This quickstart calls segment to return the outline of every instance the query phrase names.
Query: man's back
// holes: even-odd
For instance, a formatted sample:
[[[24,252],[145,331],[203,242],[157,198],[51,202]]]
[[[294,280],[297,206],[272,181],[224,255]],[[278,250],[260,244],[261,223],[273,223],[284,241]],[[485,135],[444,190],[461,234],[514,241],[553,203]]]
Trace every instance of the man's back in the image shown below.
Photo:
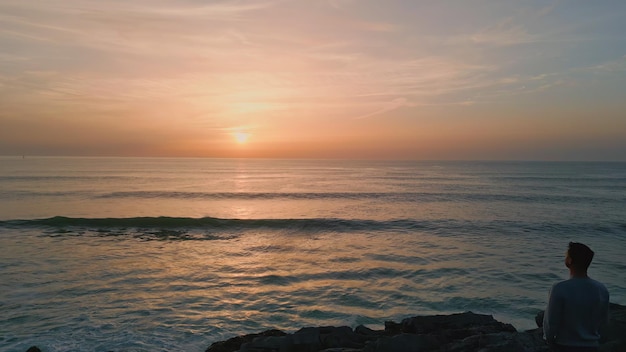
[[[544,331],[546,336],[556,336],[555,342],[560,345],[569,346],[597,346],[600,338],[599,331],[608,320],[609,293],[605,286],[601,283],[588,277],[575,277],[558,283],[553,286],[550,296],[550,301],[544,317]]]

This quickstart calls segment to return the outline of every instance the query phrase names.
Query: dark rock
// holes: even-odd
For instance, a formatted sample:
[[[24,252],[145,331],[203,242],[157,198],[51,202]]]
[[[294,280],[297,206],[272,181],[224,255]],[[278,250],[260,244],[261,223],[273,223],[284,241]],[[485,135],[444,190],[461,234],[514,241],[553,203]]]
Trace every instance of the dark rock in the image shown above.
[[[320,330],[324,328],[305,327],[301,329],[292,335],[292,339],[294,346],[297,346],[299,350],[305,351],[306,350],[311,350],[316,351],[321,349]]]
[[[386,352],[390,351],[397,352],[419,352],[426,351],[433,347],[429,345],[429,342],[427,336],[405,333],[401,333],[401,334],[389,337],[390,336],[384,336],[373,342],[366,345],[362,352]]]
[[[320,340],[323,348],[337,348],[341,347],[350,348],[362,348],[364,345],[364,341],[361,336],[352,331],[351,327],[343,326],[344,327],[333,328],[323,332],[324,333],[320,333]]]
[[[610,315],[609,332],[608,330],[609,336],[616,337],[623,337],[626,332],[626,306],[615,304],[610,304],[609,311]]]
[[[360,325],[354,331],[348,326],[336,327],[328,326],[303,328],[292,334],[286,334],[277,330],[269,330],[260,334],[251,334],[212,344],[205,352],[230,352],[234,351],[247,352],[436,352],[550,352],[543,338],[541,328],[518,333],[512,325],[499,322],[491,316],[466,312],[457,314],[428,316],[417,316],[405,319],[400,323],[389,321],[385,322],[385,330],[377,331]],[[611,312],[610,323],[599,352],[626,352],[626,345],[624,339],[626,335],[626,307],[611,303]],[[539,327],[543,319],[541,311],[536,318]]]
[[[396,322],[390,321],[385,321],[384,323],[385,329],[384,329],[387,335],[395,335],[400,333],[403,331],[402,326],[402,324]]]
[[[484,335],[479,335],[479,347],[485,351],[494,352],[525,352],[531,349],[534,350],[537,345],[535,341],[528,334],[522,333],[501,332],[501,333],[488,334]],[[545,345],[542,340],[538,342],[542,345]]]
[[[474,336],[488,334],[493,334],[502,332],[515,333],[516,331],[512,325],[499,322],[490,315],[482,315],[469,312],[447,315],[420,316],[404,319],[401,324],[402,326],[402,332],[407,333],[423,335],[428,335],[433,343],[441,346],[458,344],[461,340]]]
[[[607,346],[599,350],[602,352],[622,352],[626,351],[626,307],[618,304],[611,303],[609,309],[610,316],[608,325],[605,331],[602,339],[603,345]]]
[[[540,327],[536,329],[528,330],[520,334],[520,338],[525,341],[525,345],[530,346],[534,346],[536,347],[535,351],[540,352],[549,351],[549,349],[545,342],[543,338],[543,331]]]
[[[41,352],[41,351],[37,346],[33,346],[29,348],[28,349],[26,352]]]
[[[346,326],[338,327],[327,326],[314,328],[310,327],[301,329],[293,334],[294,344],[300,345],[307,344],[311,345],[312,344],[319,345],[319,349],[342,348],[362,348],[365,342],[368,338],[353,331],[350,327]]]
[[[279,330],[273,329],[272,330],[268,330],[261,333],[253,334],[249,334],[232,338],[225,341],[217,342],[213,343],[205,352],[233,352],[239,350],[242,344],[250,342],[254,339],[261,336],[284,336],[287,334]]]
[[[288,335],[284,336],[260,336],[255,338],[250,342],[243,343],[238,351],[247,352],[257,352],[278,351],[276,352],[291,351],[292,349],[292,345],[290,337]]]
[[[401,323],[402,327],[402,332],[408,333],[421,334],[436,332],[444,330],[475,330],[480,327],[484,333],[505,331],[512,332],[516,331],[512,325],[499,322],[490,315],[477,314],[469,312],[448,315],[418,316],[404,319]]]
[[[538,327],[541,328],[543,327],[543,323],[544,315],[545,311],[541,310],[535,317],[535,321]]]
[[[363,325],[360,325],[355,328],[354,332],[357,334],[367,336],[379,336],[385,334],[385,331],[375,330],[369,328]]]

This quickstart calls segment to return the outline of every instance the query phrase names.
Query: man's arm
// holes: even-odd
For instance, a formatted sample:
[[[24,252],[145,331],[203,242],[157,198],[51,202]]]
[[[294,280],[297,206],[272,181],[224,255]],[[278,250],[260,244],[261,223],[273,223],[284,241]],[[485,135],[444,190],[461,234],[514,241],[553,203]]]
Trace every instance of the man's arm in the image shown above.
[[[547,307],[544,314],[544,320],[543,325],[544,337],[549,346],[555,344],[556,340],[556,336],[562,315],[562,303],[561,299],[558,294],[555,290],[556,284],[551,289]]]
[[[610,321],[609,302],[609,294],[607,290],[606,295],[606,301],[602,302],[601,311],[601,324],[599,330],[600,337],[600,341],[606,341],[607,337],[609,321]]]

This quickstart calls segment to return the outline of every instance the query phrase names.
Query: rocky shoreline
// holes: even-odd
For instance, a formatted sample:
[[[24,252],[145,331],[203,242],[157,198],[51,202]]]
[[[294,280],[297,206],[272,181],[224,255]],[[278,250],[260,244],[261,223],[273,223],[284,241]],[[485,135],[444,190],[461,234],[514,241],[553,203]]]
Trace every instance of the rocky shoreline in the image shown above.
[[[511,325],[497,321],[492,316],[467,312],[449,315],[416,316],[398,322],[386,321],[384,330],[373,330],[361,325],[353,329],[347,326],[335,327],[306,327],[290,334],[275,329],[262,332],[235,337],[228,340],[213,343],[205,352],[382,352],[423,352],[428,351],[451,352],[546,352],[550,351],[542,337],[542,329],[543,311],[535,317],[538,328],[531,330],[519,332]],[[611,303],[609,327],[600,347],[600,352],[626,352],[626,306]]]
[[[550,352],[543,339],[541,326],[543,318],[543,312],[538,313],[535,319],[539,328],[520,332],[511,325],[497,321],[492,316],[466,312],[457,314],[443,315],[419,316],[404,319],[400,322],[386,321],[383,330],[373,330],[361,325],[353,329],[347,326],[305,327],[293,333],[288,333],[273,329],[258,333],[244,335],[211,344],[204,352],[428,352],[432,351],[445,352]],[[599,352],[626,352],[626,306],[612,303],[610,307],[610,321],[606,334],[601,342]],[[42,352],[38,347],[32,346],[26,352]]]

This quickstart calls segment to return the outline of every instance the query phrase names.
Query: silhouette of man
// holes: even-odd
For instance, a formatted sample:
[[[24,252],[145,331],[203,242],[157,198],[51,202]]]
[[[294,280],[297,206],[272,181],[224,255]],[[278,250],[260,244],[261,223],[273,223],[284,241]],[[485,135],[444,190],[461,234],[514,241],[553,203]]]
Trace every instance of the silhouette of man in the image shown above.
[[[598,351],[600,336],[600,331],[608,322],[609,292],[603,284],[590,278],[586,273],[595,253],[587,246],[581,243],[570,242],[564,263],[568,267],[570,274],[570,279],[557,283],[552,287],[548,304],[544,316],[543,330],[546,341],[557,352],[593,352]]]

